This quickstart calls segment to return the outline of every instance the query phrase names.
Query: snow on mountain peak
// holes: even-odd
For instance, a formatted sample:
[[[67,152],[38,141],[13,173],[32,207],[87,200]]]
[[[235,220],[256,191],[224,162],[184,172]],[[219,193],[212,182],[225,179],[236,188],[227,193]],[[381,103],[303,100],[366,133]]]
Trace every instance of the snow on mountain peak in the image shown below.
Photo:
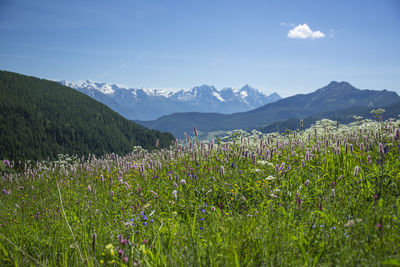
[[[221,97],[221,96],[217,91],[213,91],[212,94],[214,96],[220,101],[223,102],[225,101],[225,99]]]

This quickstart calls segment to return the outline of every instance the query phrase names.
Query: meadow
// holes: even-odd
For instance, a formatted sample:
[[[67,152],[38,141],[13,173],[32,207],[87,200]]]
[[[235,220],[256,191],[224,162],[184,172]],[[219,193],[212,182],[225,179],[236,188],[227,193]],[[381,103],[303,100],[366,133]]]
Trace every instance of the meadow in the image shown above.
[[[5,266],[320,266],[400,265],[400,120],[391,119],[387,121],[359,120],[348,125],[341,125],[329,120],[321,120],[309,129],[263,135],[258,132],[234,131],[226,138],[212,142],[199,142],[196,136],[177,141],[167,149],[148,151],[138,147],[125,157],[111,154],[98,158],[94,156],[84,157],[60,155],[59,160],[27,163],[3,161],[1,166],[0,195],[0,265]]]

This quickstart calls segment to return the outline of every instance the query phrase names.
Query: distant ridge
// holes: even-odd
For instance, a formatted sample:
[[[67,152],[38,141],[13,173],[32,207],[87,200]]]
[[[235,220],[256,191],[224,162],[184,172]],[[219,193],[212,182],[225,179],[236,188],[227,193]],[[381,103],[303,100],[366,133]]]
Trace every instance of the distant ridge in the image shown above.
[[[83,155],[91,154],[100,155],[113,152],[120,154],[125,154],[131,152],[134,146],[141,146],[148,149],[154,148],[158,138],[161,147],[166,147],[174,140],[173,135],[148,129],[122,117],[106,106],[85,95],[70,88],[60,85],[59,83],[0,70],[0,159],[28,160],[53,159],[60,153]]]
[[[355,121],[354,116],[360,116],[364,119],[369,119],[376,120],[375,114],[371,114],[372,107],[353,107],[351,108],[334,111],[318,113],[304,118],[302,118],[303,122],[303,129],[309,128],[313,124],[317,121],[323,119],[328,119],[336,121],[342,124],[347,124]],[[295,130],[300,129],[300,119],[296,118],[292,118],[286,120],[274,122],[260,129],[262,133],[280,132],[284,132],[287,130]],[[397,118],[400,114],[400,101],[386,106],[381,106],[386,110],[382,115],[383,120],[393,118]]]
[[[211,85],[196,86],[190,90],[182,90],[175,92],[169,92],[157,89],[149,89],[127,88],[113,84],[93,82],[89,80],[78,83],[74,83],[66,81],[60,81],[61,84],[68,86],[88,95],[111,108],[126,118],[133,120],[152,120],[168,114],[179,112],[217,112],[227,114],[238,112],[247,111],[278,100],[282,98],[276,93],[267,95],[252,87],[246,85],[240,89],[224,88],[220,90]]]
[[[395,92],[371,90],[361,90],[354,87],[347,82],[334,82],[330,83],[326,86],[308,94],[300,94],[282,99],[247,112],[236,113],[228,115],[215,113],[178,113],[165,116],[153,121],[136,121],[146,127],[170,132],[177,137],[182,137],[184,132],[191,133],[193,124],[205,135],[210,132],[231,130],[236,129],[259,129],[274,122],[280,121],[292,118],[304,118],[319,113],[339,110],[356,107],[361,107],[378,108],[387,106],[400,101],[400,97]]]

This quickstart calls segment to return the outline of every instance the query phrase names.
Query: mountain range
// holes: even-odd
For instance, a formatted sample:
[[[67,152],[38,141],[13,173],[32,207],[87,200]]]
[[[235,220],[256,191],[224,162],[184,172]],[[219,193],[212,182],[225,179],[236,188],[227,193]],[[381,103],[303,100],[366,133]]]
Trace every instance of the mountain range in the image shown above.
[[[356,88],[347,82],[339,82],[333,81],[326,86],[308,94],[299,94],[291,96],[249,111],[230,114],[192,112],[190,113],[177,113],[160,117],[156,120],[150,121],[136,121],[139,123],[152,129],[156,129],[172,133],[176,137],[180,138],[186,133],[193,133],[193,125],[195,124],[203,138],[213,132],[241,129],[247,130],[264,128],[274,122],[290,119],[298,119],[307,117],[323,112],[327,113],[352,108],[366,108],[370,110],[387,106],[399,102],[400,98],[396,93],[385,90],[361,90]]]
[[[133,120],[153,120],[165,115],[180,112],[216,112],[226,114],[251,110],[269,103],[274,102],[282,98],[276,93],[267,95],[254,88],[246,85],[240,89],[226,88],[219,90],[213,86],[205,85],[195,87],[190,90],[182,90],[175,92],[168,92],[164,90],[156,89],[148,89],[128,88],[114,84],[100,83],[88,80],[83,82],[75,83],[67,81],[60,81],[59,83],[77,90],[87,95],[108,106],[112,109],[126,118]]]
[[[120,154],[125,154],[133,151],[134,146],[141,146],[147,149],[154,149],[158,139],[159,147],[168,147],[175,138],[170,134],[148,129],[124,118],[109,108],[84,94],[55,82],[5,71],[0,71],[0,159],[19,160],[29,160],[56,159],[58,154],[65,154],[86,155],[90,154],[101,155],[114,152]]]

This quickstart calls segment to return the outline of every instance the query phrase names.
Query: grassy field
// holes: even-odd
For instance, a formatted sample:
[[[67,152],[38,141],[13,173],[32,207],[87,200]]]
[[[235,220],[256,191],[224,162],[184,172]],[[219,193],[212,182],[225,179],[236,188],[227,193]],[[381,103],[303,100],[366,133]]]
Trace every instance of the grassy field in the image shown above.
[[[249,134],[237,132],[218,143],[202,143],[193,138],[176,143],[167,150],[150,152],[137,148],[127,156],[107,155],[101,158],[81,158],[62,156],[55,162],[40,162],[20,166],[16,163],[5,161],[1,165],[2,178],[0,182],[0,266],[246,266],[333,266],[400,265],[400,121],[360,121],[347,126],[337,126],[335,122],[323,119],[313,127],[304,131],[289,132],[283,135],[271,134],[264,136],[256,132]]]

